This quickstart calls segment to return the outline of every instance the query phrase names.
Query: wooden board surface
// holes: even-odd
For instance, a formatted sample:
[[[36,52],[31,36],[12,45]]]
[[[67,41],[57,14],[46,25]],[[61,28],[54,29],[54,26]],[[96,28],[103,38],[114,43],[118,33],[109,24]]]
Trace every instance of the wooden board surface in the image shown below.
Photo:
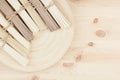
[[[10,68],[6,67],[1,64],[0,67],[0,80],[120,80],[120,53],[120,36],[119,38],[120,30],[120,4],[119,6],[120,2],[119,0],[71,0],[70,5],[71,6],[74,17],[75,32],[73,41],[68,51],[60,61],[56,64],[47,69],[40,72],[35,72],[27,73],[19,71],[14,70]]]

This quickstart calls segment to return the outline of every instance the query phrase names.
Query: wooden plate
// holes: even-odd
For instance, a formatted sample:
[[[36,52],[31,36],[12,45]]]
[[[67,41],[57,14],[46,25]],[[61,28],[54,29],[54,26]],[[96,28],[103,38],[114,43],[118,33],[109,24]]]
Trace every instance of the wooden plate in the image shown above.
[[[40,32],[35,36],[33,41],[31,43],[31,51],[29,56],[30,62],[27,66],[22,66],[17,63],[10,57],[6,54],[1,51],[1,55],[0,58],[1,62],[10,67],[14,69],[18,69],[17,70],[29,72],[34,71],[39,71],[47,68],[51,66],[56,63],[61,59],[68,49],[72,41],[73,35],[72,18],[71,12],[69,6],[65,0],[60,0],[62,1],[56,0],[54,0],[55,4],[59,7],[63,14],[65,15],[67,19],[71,22],[71,25],[67,28],[62,30],[58,30],[53,32],[51,32],[48,30]],[[64,3],[65,5],[61,4]],[[62,11],[61,9],[65,9],[63,10]]]

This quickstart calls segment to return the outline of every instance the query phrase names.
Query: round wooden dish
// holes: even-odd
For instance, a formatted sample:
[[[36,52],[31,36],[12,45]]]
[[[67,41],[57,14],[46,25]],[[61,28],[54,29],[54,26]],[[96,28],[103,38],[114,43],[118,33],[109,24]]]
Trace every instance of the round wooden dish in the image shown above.
[[[39,33],[35,35],[34,39],[31,43],[31,51],[29,55],[30,63],[26,66],[22,66],[20,65],[16,62],[10,57],[7,55],[3,54],[2,50],[1,53],[0,59],[2,62],[3,63],[8,66],[14,69],[16,69],[22,71],[28,72],[39,71],[47,68],[51,66],[56,63],[61,59],[68,49],[71,43],[73,36],[72,19],[71,11],[70,10],[69,6],[65,0],[54,0],[55,3],[60,9],[66,17],[71,23],[71,26],[68,28],[62,30],[58,30],[53,32],[51,32],[48,30],[43,31],[41,32],[37,32]],[[63,3],[65,4],[62,4]]]

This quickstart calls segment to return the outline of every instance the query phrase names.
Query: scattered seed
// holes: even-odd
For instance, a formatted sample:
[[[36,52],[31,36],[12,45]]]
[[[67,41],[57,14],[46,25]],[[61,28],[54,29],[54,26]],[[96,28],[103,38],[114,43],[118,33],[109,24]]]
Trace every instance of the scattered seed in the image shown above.
[[[94,18],[93,23],[98,23],[99,19],[98,18]]]
[[[92,46],[90,47],[94,46],[94,43],[93,42],[89,42],[88,45],[88,46]]]
[[[80,62],[82,57],[82,55],[78,55],[75,59],[76,62]]]
[[[35,76],[33,76],[31,80],[39,80],[39,77]]]
[[[63,66],[66,67],[71,67],[75,64],[71,62],[69,63],[63,63]]]
[[[106,34],[105,31],[101,30],[97,30],[96,32],[96,36],[101,37],[105,37]]]

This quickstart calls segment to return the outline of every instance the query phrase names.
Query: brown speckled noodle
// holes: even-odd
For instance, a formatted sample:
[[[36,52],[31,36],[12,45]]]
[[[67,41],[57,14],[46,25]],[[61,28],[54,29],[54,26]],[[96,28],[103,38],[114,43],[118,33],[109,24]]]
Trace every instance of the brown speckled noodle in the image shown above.
[[[14,60],[20,64],[23,65],[27,65],[29,61],[27,58],[27,54],[26,56],[27,52],[26,49],[22,46],[20,45],[22,44],[20,44],[15,40],[8,34],[7,35],[7,31],[6,33],[1,27],[2,27],[0,24],[0,45],[1,43],[0,48],[2,48],[1,51],[3,49],[7,55],[8,52],[9,56],[11,56],[13,59]]]
[[[33,34],[34,36],[39,30],[37,26],[30,16],[28,12],[27,13],[25,6],[24,8],[22,4],[21,6],[21,3],[17,0],[12,1],[14,0],[7,0],[7,1],[14,9],[23,21]],[[27,6],[27,5],[26,4],[26,6]]]
[[[43,4],[40,0],[28,0],[32,3],[30,4],[34,4],[33,5],[36,9],[43,20],[50,30],[50,31],[54,31],[60,28],[60,27],[55,21],[50,14],[46,9]]]
[[[41,31],[45,30],[47,28],[39,15],[34,8],[33,6],[32,8],[32,6],[28,0],[18,0],[26,9],[30,16],[36,24],[40,30]]]
[[[9,4],[4,0],[0,0],[0,9],[5,15],[8,19],[9,20],[10,18],[10,20],[15,26],[24,37],[28,40],[32,40],[33,39],[33,35],[27,27],[17,15],[14,15],[15,13]]]
[[[30,45],[29,41],[28,41],[15,29],[13,24],[9,23],[5,18],[1,12],[0,14],[0,23],[5,30],[13,37],[21,44],[27,49],[31,48],[30,47]]]
[[[18,51],[21,55],[26,56],[27,56],[27,55],[29,52],[29,50],[28,50],[24,47],[17,41],[12,37],[10,37],[12,36],[8,34],[2,27],[2,25],[0,25],[0,38],[6,41],[7,45],[8,44],[13,48]],[[16,46],[17,46],[17,47],[16,48]]]

